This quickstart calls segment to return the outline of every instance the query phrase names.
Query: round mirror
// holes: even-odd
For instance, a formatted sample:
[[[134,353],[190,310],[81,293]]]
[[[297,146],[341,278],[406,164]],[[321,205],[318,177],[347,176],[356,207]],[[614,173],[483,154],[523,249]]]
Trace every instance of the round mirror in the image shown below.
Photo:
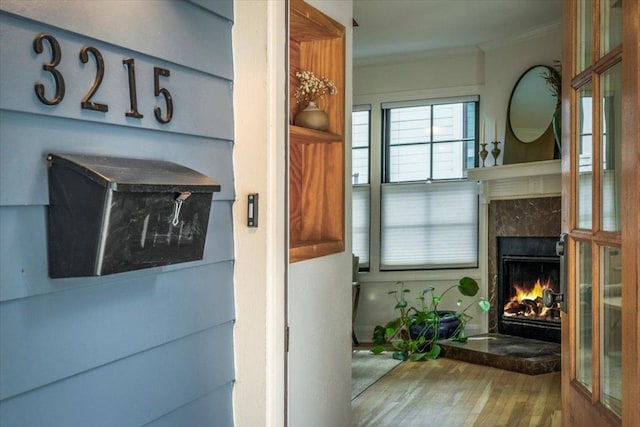
[[[539,65],[531,68],[523,74],[515,86],[511,95],[508,117],[510,126],[514,136],[522,143],[530,143],[541,137],[550,126],[558,101],[545,77],[556,71],[551,68],[543,65]]]

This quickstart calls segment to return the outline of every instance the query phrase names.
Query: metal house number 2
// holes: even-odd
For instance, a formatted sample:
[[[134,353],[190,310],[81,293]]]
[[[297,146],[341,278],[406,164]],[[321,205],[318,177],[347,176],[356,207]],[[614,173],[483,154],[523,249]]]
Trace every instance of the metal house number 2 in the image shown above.
[[[45,93],[45,86],[41,83],[35,83],[34,88],[36,96],[41,103],[51,106],[61,103],[65,95],[65,81],[61,72],[57,69],[62,57],[60,45],[54,36],[42,33],[36,36],[33,42],[33,50],[38,54],[43,54],[45,40],[51,49],[51,61],[42,65],[42,69],[52,75],[55,90],[53,96],[49,98]],[[88,64],[91,55],[96,66],[96,72],[93,83],[81,101],[81,109],[103,112],[108,112],[108,105],[92,101],[102,82],[105,70],[105,64],[101,52],[93,46],[85,46],[80,50],[79,57],[82,64]],[[170,77],[170,70],[154,66],[154,95],[164,97],[166,113],[162,115],[162,109],[157,105],[154,110],[154,115],[157,121],[163,124],[169,123],[173,115],[173,99],[168,89],[160,86],[160,77]],[[137,111],[137,94],[135,74],[135,64],[133,58],[125,58],[122,62],[128,73],[129,94],[130,110],[125,112],[125,116],[141,119],[145,116]]]

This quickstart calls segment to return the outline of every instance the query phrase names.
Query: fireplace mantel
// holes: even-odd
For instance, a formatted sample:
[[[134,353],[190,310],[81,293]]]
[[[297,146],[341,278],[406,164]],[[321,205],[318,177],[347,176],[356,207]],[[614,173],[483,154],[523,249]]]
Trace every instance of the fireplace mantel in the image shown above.
[[[561,159],[552,160],[524,163],[469,169],[467,175],[469,179],[484,181],[534,176],[545,175],[557,175],[561,174]]]
[[[483,195],[486,201],[501,199],[512,199],[559,196],[561,192],[561,160],[552,160],[470,169],[466,172],[468,179],[483,182]]]

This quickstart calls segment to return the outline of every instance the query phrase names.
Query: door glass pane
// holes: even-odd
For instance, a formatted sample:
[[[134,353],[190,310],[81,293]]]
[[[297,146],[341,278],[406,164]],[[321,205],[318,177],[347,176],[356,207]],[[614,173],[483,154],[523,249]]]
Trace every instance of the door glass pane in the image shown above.
[[[601,56],[603,56],[615,48],[621,45],[622,33],[622,0],[601,0],[601,25]]]
[[[602,202],[602,210],[601,214],[603,230],[620,232],[621,165],[621,122],[622,105],[621,100],[621,63],[619,63],[602,74],[602,173],[601,180]]]
[[[592,185],[593,181],[592,146],[592,83],[590,82],[578,90],[577,95],[578,102],[576,108],[578,128],[577,154],[574,158],[576,163],[575,168],[578,172],[576,201],[577,205],[577,222],[578,228],[587,229],[592,229]]]
[[[593,0],[577,0],[577,15],[578,21],[577,30],[578,32],[577,37],[578,41],[576,50],[577,54],[578,73],[584,70],[592,64],[592,59],[593,55],[592,48],[593,31],[592,18],[592,12]]]
[[[577,311],[576,316],[576,353],[575,357],[576,363],[576,379],[590,391],[592,390],[592,290],[592,271],[591,273],[592,260],[591,245],[587,242],[577,242],[576,271],[576,307]]]
[[[601,394],[600,398],[603,404],[621,417],[622,381],[622,374],[621,370],[622,362],[622,353],[621,342],[622,338],[621,327],[621,311],[622,307],[621,288],[621,252],[620,248],[605,247],[601,248],[601,297],[602,301],[601,310],[601,334],[600,338],[601,346]]]

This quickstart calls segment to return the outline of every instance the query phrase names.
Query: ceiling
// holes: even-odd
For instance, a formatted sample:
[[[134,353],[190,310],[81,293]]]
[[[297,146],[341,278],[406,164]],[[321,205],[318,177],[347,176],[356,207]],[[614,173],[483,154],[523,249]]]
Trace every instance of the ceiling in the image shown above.
[[[454,50],[484,50],[491,45],[537,33],[553,26],[559,25],[561,21],[562,0],[353,0],[353,16],[358,25],[353,32],[353,53],[355,62],[367,62],[399,55],[425,55]]]

